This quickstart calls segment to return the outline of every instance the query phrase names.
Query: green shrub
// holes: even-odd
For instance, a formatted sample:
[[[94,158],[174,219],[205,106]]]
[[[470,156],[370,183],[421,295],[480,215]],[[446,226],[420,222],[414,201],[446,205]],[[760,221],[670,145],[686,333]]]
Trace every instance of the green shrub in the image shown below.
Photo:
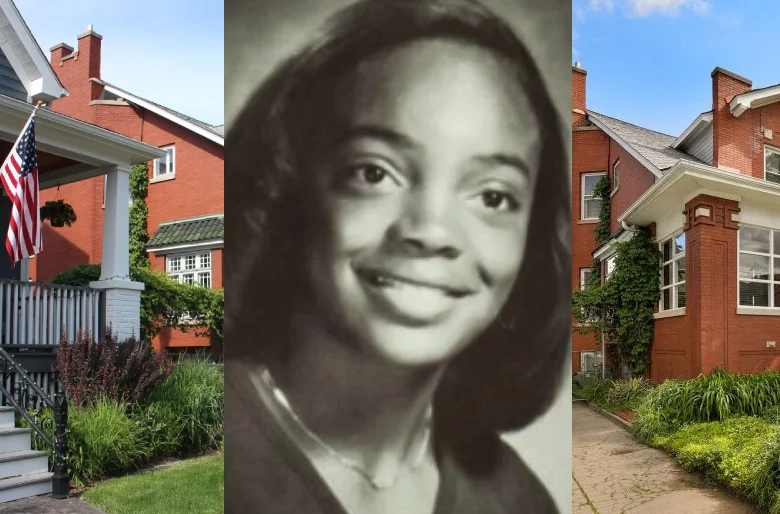
[[[642,408],[638,409],[635,429],[642,440],[650,441],[656,436],[663,435],[688,424],[722,420],[738,416],[771,416],[780,405],[780,372],[768,372],[757,374],[736,374],[719,370],[708,376],[702,375],[692,380],[668,380],[649,391],[642,404]],[[650,416],[649,420],[642,420],[646,416]]]
[[[179,448],[182,453],[218,448],[223,434],[224,412],[224,384],[222,367],[211,363],[204,357],[191,357],[183,359],[176,364],[170,376],[151,393],[146,408],[149,421],[160,427],[160,437],[162,441],[172,441],[177,435],[180,442]]]
[[[590,377],[585,383],[584,387],[582,389],[583,396],[590,401],[597,404],[605,404],[607,395],[614,385],[611,380],[606,380],[596,377]]]
[[[128,408],[127,404],[111,400],[99,400],[95,405],[81,409],[72,409],[69,414],[69,451],[68,459],[70,472],[76,481],[83,485],[93,481],[126,471],[148,457],[148,450],[143,443],[142,427],[126,415]]]
[[[692,424],[658,440],[676,456],[686,470],[704,472],[707,477],[716,480],[758,503],[761,508],[770,508],[775,503],[774,509],[780,509],[780,504],[777,500],[780,492],[780,426],[772,424],[760,418],[746,416],[744,417],[733,417],[723,421]]]
[[[617,380],[613,381],[612,386],[607,392],[605,396],[606,403],[613,406],[625,406],[629,408],[636,407],[645,396],[650,388],[649,382],[643,378],[633,378],[626,380]]]

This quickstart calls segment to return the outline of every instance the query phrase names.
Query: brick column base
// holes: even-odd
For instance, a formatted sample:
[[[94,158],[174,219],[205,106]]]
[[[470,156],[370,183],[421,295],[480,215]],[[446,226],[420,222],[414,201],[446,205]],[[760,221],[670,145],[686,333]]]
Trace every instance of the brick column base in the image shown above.
[[[111,326],[120,341],[133,336],[137,338],[140,337],[140,308],[141,292],[145,287],[144,283],[125,280],[102,280],[89,283],[90,288],[103,290],[105,297],[103,318],[105,327]]]

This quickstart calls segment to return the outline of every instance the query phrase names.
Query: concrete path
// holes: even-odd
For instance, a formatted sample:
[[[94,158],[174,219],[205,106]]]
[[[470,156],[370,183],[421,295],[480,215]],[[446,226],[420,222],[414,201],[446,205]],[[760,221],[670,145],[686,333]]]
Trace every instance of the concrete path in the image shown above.
[[[573,514],[609,514],[613,513],[650,514],[656,513],[673,514],[752,514],[756,512],[752,507],[720,490],[706,487],[700,477],[685,472],[666,452],[640,444],[627,429],[590,408],[582,402],[574,402],[572,407],[573,423]]]
[[[104,512],[76,497],[72,497],[64,499],[55,499],[48,495],[40,495],[0,504],[0,513],[5,514],[104,514]]]

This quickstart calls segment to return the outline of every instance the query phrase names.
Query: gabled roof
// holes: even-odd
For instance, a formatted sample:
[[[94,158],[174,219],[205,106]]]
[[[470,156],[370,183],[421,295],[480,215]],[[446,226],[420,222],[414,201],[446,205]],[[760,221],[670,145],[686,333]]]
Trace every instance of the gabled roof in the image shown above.
[[[214,126],[198,120],[144,98],[140,97],[118,87],[105,81],[101,81],[104,86],[104,90],[127,101],[149,110],[214,142],[220,145],[224,146],[224,126]]]
[[[676,148],[682,147],[689,137],[695,137],[698,133],[709,125],[713,120],[713,111],[707,111],[698,115],[696,119],[687,127],[679,137],[677,137],[672,146]]]
[[[33,102],[38,101],[48,102],[68,95],[50,64],[12,0],[0,0],[0,48],[7,59]]]
[[[171,221],[162,223],[147,243],[147,248],[151,250],[178,245],[186,246],[224,240],[224,214],[219,214]]]
[[[591,121],[619,143],[633,156],[658,178],[662,177],[664,170],[667,170],[683,159],[696,162],[702,162],[697,158],[677,149],[672,146],[677,138],[673,136],[648,129],[614,118],[588,110],[587,113]]]
[[[730,111],[734,117],[738,117],[748,109],[766,105],[780,101],[780,84],[750,91],[734,96],[729,105]]]

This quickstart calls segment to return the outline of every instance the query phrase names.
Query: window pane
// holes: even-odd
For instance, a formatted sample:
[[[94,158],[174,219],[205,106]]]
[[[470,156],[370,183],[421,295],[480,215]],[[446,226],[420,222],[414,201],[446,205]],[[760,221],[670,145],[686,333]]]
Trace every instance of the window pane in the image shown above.
[[[774,287],[774,302],[773,307],[780,307],[780,284],[776,284],[772,287]]]
[[[769,307],[769,284],[764,283],[748,282],[740,281],[739,286],[739,297],[740,305],[745,306],[750,306]]]
[[[180,271],[181,261],[180,257],[169,257],[169,271]]]
[[[769,280],[769,270],[770,258],[767,256],[762,256],[740,253],[740,261],[739,278]]]
[[[665,262],[671,260],[672,256],[672,244],[671,240],[668,240],[663,243],[662,249],[663,255],[663,259]]]
[[[668,264],[663,267],[663,275],[662,284],[663,286],[667,286],[671,284],[672,282],[672,264]]]
[[[211,276],[210,272],[202,272],[198,274],[198,282],[201,286],[210,288],[211,286]]]
[[[601,199],[586,199],[584,211],[585,219],[591,219],[598,218],[600,214],[601,206]]]
[[[662,291],[662,310],[667,310],[672,308],[671,305],[671,289],[666,289]]]
[[[774,269],[773,274],[775,282],[776,281],[780,281],[780,257],[776,257],[774,260]]]
[[[780,173],[768,172],[766,174],[766,180],[770,182],[776,183],[780,183]]]
[[[681,285],[677,287],[677,308],[681,308],[686,306],[687,299],[686,292],[686,288],[685,284],[681,284]]]
[[[203,268],[210,268],[211,264],[210,263],[210,253],[205,253],[200,255],[200,267]]]
[[[596,184],[602,177],[602,175],[584,175],[583,190],[583,196],[593,196],[593,190]]]
[[[780,230],[776,230],[778,231],[774,231],[774,255],[780,255]]]
[[[686,259],[682,258],[676,261],[677,267],[677,276],[676,278],[677,282],[681,282],[685,281],[685,260]]]
[[[195,269],[196,265],[196,259],[195,255],[188,255],[186,256],[185,257],[185,269]]]
[[[765,155],[765,168],[768,173],[772,172],[776,174],[780,174],[780,153],[773,152],[768,150]]]
[[[684,252],[685,250],[685,233],[684,233],[677,236],[674,241],[675,245],[675,254],[678,255]]]
[[[176,282],[179,282],[179,275],[175,274],[172,274],[168,276]]]
[[[182,274],[182,282],[186,284],[193,284],[195,280],[194,275],[193,273]]]
[[[758,252],[769,253],[770,249],[769,239],[771,231],[753,227],[744,226],[746,227],[740,227],[739,231],[740,249],[745,250]]]

